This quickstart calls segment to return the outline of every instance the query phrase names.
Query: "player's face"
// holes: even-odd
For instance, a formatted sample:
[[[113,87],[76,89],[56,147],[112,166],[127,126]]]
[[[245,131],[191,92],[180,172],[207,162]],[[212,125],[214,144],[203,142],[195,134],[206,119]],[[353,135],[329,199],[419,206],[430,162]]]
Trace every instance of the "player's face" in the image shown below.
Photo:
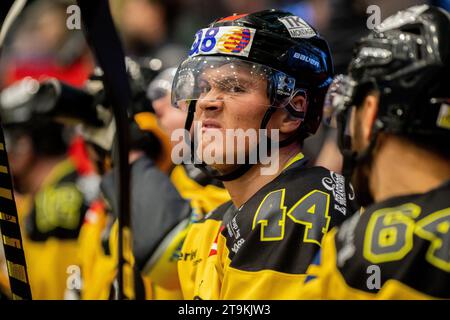
[[[29,192],[27,185],[25,181],[29,173],[30,168],[32,167],[35,160],[31,138],[27,135],[17,135],[13,133],[5,129],[6,143],[8,151],[9,162],[11,166],[12,177],[14,181],[14,189],[20,193],[25,193]]]
[[[177,108],[174,108],[171,104],[169,93],[168,95],[152,101],[152,105],[155,111],[158,121],[161,127],[166,133],[170,137],[175,130],[179,129],[184,127],[186,117],[186,113]]]
[[[247,154],[250,147],[248,142],[243,146],[237,143],[237,139],[227,136],[226,129],[258,130],[265,112],[270,104],[267,94],[267,80],[251,76],[249,68],[244,66],[239,66],[235,64],[226,64],[220,67],[204,71],[198,82],[201,93],[196,106],[195,121],[201,121],[201,130],[202,134],[199,143],[198,152],[202,152],[207,148],[214,151],[225,162],[227,152],[233,152],[233,160],[236,155],[243,152]],[[212,166],[221,171],[225,172],[232,169],[233,164],[225,164],[211,163]],[[213,139],[217,134],[221,134],[224,139]],[[227,144],[235,147],[226,149]],[[220,73],[220,77],[215,76]],[[270,129],[271,122],[268,126]]]

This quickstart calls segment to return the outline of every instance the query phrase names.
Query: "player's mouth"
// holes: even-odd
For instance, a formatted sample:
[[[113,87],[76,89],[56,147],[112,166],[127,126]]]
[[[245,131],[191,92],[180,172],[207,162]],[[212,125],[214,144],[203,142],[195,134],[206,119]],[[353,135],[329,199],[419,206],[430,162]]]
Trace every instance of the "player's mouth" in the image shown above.
[[[202,126],[202,132],[204,132],[208,130],[217,130],[222,129],[222,127],[218,121],[211,119],[207,119],[202,121],[201,120]]]

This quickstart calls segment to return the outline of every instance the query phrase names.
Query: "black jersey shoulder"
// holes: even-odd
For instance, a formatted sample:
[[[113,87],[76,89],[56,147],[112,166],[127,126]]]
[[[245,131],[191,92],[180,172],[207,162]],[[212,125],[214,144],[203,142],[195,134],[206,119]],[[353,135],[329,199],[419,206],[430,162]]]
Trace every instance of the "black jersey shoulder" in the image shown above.
[[[346,207],[350,201],[346,194],[345,182],[343,177],[320,167],[293,166],[283,172],[275,179],[262,188],[248,201],[240,208],[235,210],[231,218],[225,224],[225,229],[221,232],[226,238],[231,266],[246,271],[272,270],[292,274],[303,274],[311,262],[320,247],[323,236],[328,230],[344,221],[348,217]]]
[[[204,216],[200,221],[201,222],[205,222],[203,221],[210,220],[223,221],[229,211],[235,209],[235,208],[231,200],[228,201],[222,204]]]
[[[389,279],[397,280],[419,291],[432,296],[450,299],[450,184],[445,184],[425,194],[419,194],[397,197],[368,207],[360,217],[344,223],[335,237],[335,242],[337,253],[337,266],[347,283],[352,287],[362,290],[372,292],[378,290],[367,286],[368,269],[371,265],[378,267],[380,271],[381,286]]]
[[[331,204],[334,210],[340,212],[344,217],[352,215],[357,207],[357,205],[354,200],[354,194],[352,188],[341,174],[331,171],[323,167],[316,166],[318,167],[297,167],[290,170],[286,170],[280,175],[279,179],[275,180],[273,186],[267,186],[270,188],[286,185],[290,189],[295,189],[288,193],[295,198],[299,197],[297,195],[302,193],[306,194],[314,190],[321,191],[330,194],[332,202]]]

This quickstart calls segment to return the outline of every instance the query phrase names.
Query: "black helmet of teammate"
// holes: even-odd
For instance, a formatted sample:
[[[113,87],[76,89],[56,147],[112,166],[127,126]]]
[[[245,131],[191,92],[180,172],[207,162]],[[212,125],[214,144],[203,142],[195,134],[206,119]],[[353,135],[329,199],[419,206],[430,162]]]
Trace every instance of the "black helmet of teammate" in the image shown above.
[[[295,140],[302,140],[317,131],[321,119],[323,102],[327,88],[332,81],[333,69],[331,55],[327,42],[304,20],[290,13],[277,10],[267,10],[250,14],[235,15],[217,20],[204,29],[198,31],[188,57],[179,67],[173,83],[172,94],[172,104],[189,110],[186,122],[186,130],[191,127],[195,110],[195,104],[201,95],[198,78],[206,68],[215,68],[225,64],[243,64],[255,70],[253,77],[257,74],[268,82],[267,92],[270,103],[261,124],[261,129],[265,128],[273,112],[278,108],[284,108],[293,116],[303,120],[296,135],[285,141],[280,142],[280,146],[288,145]],[[295,109],[291,103],[291,99],[298,94],[306,96],[307,106],[306,114]]]
[[[412,7],[387,18],[366,37],[360,40],[355,47],[353,59],[350,64],[348,76],[337,75],[330,88],[325,105],[324,114],[335,114],[340,121],[340,144],[344,151],[350,147],[345,145],[348,120],[351,107],[359,105],[370,91],[375,90],[379,93],[379,103],[377,117],[373,130],[373,145],[379,130],[412,138],[439,139],[446,142],[447,148],[450,147],[450,86],[447,78],[449,73],[450,33],[450,16],[448,12],[433,6],[423,5]],[[369,153],[368,149],[361,157]]]

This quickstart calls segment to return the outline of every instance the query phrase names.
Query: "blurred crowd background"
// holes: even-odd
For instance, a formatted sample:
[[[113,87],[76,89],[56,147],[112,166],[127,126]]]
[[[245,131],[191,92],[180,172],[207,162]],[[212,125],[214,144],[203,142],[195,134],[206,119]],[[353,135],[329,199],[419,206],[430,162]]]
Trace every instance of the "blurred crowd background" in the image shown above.
[[[367,8],[372,5],[379,6],[382,19],[401,9],[418,4],[429,3],[450,9],[450,0],[433,0],[429,1],[413,0],[390,1],[386,0],[231,0],[208,1],[204,0],[111,0],[110,3],[114,19],[121,36],[127,55],[152,70],[152,76],[165,69],[177,66],[186,55],[193,41],[195,32],[206,26],[215,19],[237,13],[248,13],[270,8],[287,10],[301,17],[315,27],[329,42],[333,54],[335,73],[344,73],[350,59],[354,42],[368,32],[367,21],[371,13],[367,13]],[[65,26],[68,16],[67,7],[76,2],[69,0],[32,0],[30,5],[14,27],[7,42],[0,64],[0,88],[7,86],[27,76],[38,78],[44,76],[54,77],[73,85],[82,86],[95,66],[95,62],[90,54],[81,30],[70,30]],[[322,130],[306,147],[314,158],[318,156],[323,145],[324,138]],[[337,160],[335,164],[330,164],[334,170],[341,166]],[[13,0],[4,0],[0,6],[5,6]]]
[[[429,3],[450,9],[450,0],[423,1],[415,0],[388,1],[384,0],[221,0],[110,0],[112,13],[124,45],[126,55],[134,60],[145,72],[145,85],[149,85],[151,81],[163,71],[176,66],[186,57],[197,30],[205,27],[215,19],[237,13],[247,13],[273,8],[289,11],[310,23],[328,40],[333,54],[336,73],[344,73],[351,56],[354,42],[367,33],[368,5],[378,5],[382,19],[401,9],[417,4]],[[0,62],[0,90],[8,87],[27,77],[40,81],[51,76],[75,87],[83,87],[95,68],[95,61],[87,46],[81,30],[69,30],[66,26],[67,8],[76,2],[65,0],[32,0],[8,34]],[[7,145],[17,194],[16,199],[21,212],[30,211],[20,199],[28,194],[35,194],[52,166],[69,157],[75,159],[78,173],[82,175],[93,170],[102,173],[95,162],[101,152],[96,153],[85,147],[83,140],[76,129],[47,124],[28,128],[33,139],[34,149],[27,146],[27,140],[8,136]],[[333,138],[335,133],[330,129],[321,128],[316,136],[308,140],[304,146],[305,152],[315,164],[321,165],[338,172],[341,167],[341,158]],[[28,256],[31,277],[39,278],[39,268],[44,275],[50,262],[41,256],[37,258]],[[37,167],[32,165],[42,155],[51,160]],[[52,295],[44,290],[40,298],[62,298],[57,294]],[[85,194],[87,205],[97,195],[93,192]],[[0,278],[0,286],[7,287],[6,271]],[[0,7],[6,7],[12,0],[2,0]],[[72,249],[68,247],[60,251],[69,256]],[[156,104],[149,111],[161,113]],[[24,236],[36,241],[31,233]],[[25,233],[34,228],[26,226]],[[160,152],[165,146],[158,145]],[[61,277],[66,277],[64,268]],[[30,152],[38,153],[31,157]],[[169,117],[180,117],[174,114]]]
[[[112,12],[128,55],[150,61],[155,58],[161,60],[162,64],[154,62],[153,67],[158,69],[176,66],[185,55],[193,40],[193,36],[197,30],[207,25],[215,19],[237,13],[253,12],[271,8],[286,10],[301,17],[314,26],[329,42],[334,55],[335,71],[340,74],[345,70],[354,41],[368,32],[366,24],[369,14],[366,9],[372,5],[377,5],[381,11],[381,19],[403,8],[413,5],[427,3],[438,5],[448,9],[450,5],[449,0],[434,0],[430,1],[412,0],[391,1],[383,0],[252,0],[220,0],[216,1],[198,0],[110,0]],[[82,33],[66,28],[67,7],[76,2],[68,0],[30,0],[31,4],[17,24],[8,46],[8,55],[2,59],[2,85],[8,84],[28,72],[39,72],[36,68],[42,69],[52,67],[59,70],[64,69],[68,74],[69,80],[75,83],[82,82],[82,77],[91,68],[93,63],[83,39]],[[1,2],[4,7],[10,0],[6,0]]]

